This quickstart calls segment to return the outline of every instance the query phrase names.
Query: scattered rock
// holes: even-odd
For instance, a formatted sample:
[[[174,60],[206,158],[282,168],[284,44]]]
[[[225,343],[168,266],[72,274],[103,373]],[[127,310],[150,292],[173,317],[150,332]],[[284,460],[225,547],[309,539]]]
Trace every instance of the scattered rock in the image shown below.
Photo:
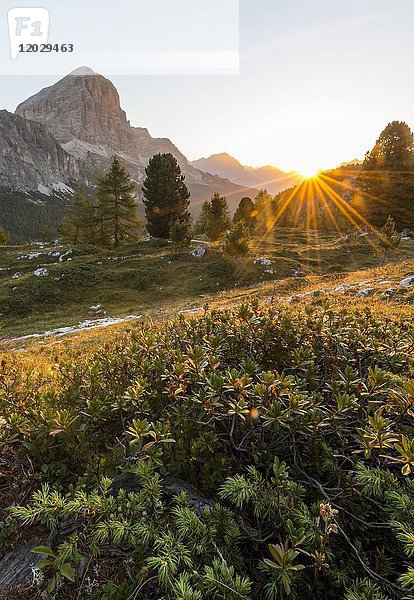
[[[72,254],[72,250],[70,250],[65,253],[59,256],[59,262],[64,262],[70,260],[70,258]]]
[[[342,284],[341,284],[332,290],[334,292],[340,292],[348,290],[352,288],[353,287],[349,284],[344,283]]]
[[[254,264],[258,264],[267,267],[272,265],[272,261],[269,258],[265,257],[260,257],[254,260]]]
[[[371,295],[373,291],[371,288],[365,288],[367,289],[363,289],[357,292],[357,296],[360,297],[367,297]]]
[[[22,255],[18,257],[18,260],[33,260],[38,258],[43,254],[40,252],[32,252],[26,255]]]
[[[6,554],[0,562],[0,591],[28,580],[32,577],[32,569],[41,559],[47,557],[32,552],[35,547],[41,545],[46,546],[50,546],[56,534],[51,534],[47,539],[34,539],[25,545]]]
[[[42,333],[35,333],[15,338],[10,339],[10,341],[20,341],[28,339],[46,338],[55,335],[56,337],[60,337],[79,331],[87,329],[92,329],[106,327],[111,325],[118,324],[141,319],[144,315],[129,315],[123,318],[107,317],[94,320],[85,320],[77,325],[57,328],[57,329],[46,331]]]
[[[413,236],[414,235],[412,231],[407,228],[404,229],[404,230],[399,233],[401,240],[405,240],[406,241],[410,240]]]
[[[393,297],[397,294],[398,291],[397,288],[388,288],[388,289],[384,291],[381,295],[383,297],[387,299],[389,299]]]
[[[191,252],[191,255],[194,257],[199,258],[203,258],[205,255],[207,251],[207,245],[205,244],[201,244]]]
[[[411,275],[405,278],[400,282],[400,286],[407,288],[414,286],[414,275]]]
[[[19,279],[22,275],[22,273],[20,272],[16,272],[12,277],[12,279]]]
[[[37,277],[45,277],[49,276],[49,273],[47,269],[43,267],[44,268],[39,268],[35,270],[33,274]]]
[[[94,313],[96,316],[104,314],[106,314],[106,312],[102,310],[102,308],[101,304],[98,304],[91,306],[89,309],[90,312],[94,312]]]

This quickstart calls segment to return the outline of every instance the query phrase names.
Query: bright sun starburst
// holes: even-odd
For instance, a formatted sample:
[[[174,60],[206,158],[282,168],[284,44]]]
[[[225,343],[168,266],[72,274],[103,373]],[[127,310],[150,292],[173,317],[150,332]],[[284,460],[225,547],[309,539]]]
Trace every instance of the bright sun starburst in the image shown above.
[[[300,173],[306,180],[309,179],[316,178],[320,172],[320,171],[321,170],[310,167],[308,168],[301,169]]]

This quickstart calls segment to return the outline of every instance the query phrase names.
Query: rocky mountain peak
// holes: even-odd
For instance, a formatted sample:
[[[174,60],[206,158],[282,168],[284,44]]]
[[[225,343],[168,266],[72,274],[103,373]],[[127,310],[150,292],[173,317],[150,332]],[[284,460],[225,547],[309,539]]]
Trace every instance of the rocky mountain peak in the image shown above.
[[[17,114],[27,119],[45,124],[52,135],[62,144],[66,144],[76,139],[90,144],[110,146],[114,149],[121,149],[130,139],[129,123],[126,117],[126,113],[121,108],[119,95],[114,85],[109,80],[86,67],[80,67],[53,85],[42,90],[19,105],[16,110]]]
[[[97,73],[88,67],[86,66],[81,66],[69,73],[69,75],[74,76],[79,76],[77,75],[84,76],[93,75],[97,75]]]

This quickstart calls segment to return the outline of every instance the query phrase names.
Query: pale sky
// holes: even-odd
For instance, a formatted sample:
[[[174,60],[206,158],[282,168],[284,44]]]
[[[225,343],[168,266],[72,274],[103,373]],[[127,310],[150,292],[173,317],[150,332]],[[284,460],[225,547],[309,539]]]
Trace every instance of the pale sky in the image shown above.
[[[245,164],[258,165],[273,164],[286,170],[298,170],[306,175],[364,155],[390,120],[405,120],[414,128],[414,0],[240,0],[240,75],[180,75],[116,76],[110,77],[120,93],[122,106],[133,125],[147,127],[153,136],[170,138],[190,160],[220,152],[228,152]],[[40,89],[55,82],[56,76],[0,77],[0,107],[13,111],[17,104]]]

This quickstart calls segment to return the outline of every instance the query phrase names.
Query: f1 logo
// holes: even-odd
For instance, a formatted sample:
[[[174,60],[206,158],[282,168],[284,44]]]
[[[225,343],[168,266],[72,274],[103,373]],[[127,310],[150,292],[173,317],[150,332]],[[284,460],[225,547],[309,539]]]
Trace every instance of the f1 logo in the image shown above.
[[[19,48],[21,44],[33,43],[40,44],[47,43],[48,40],[50,15],[48,10],[44,8],[31,8],[13,8],[8,11],[8,20],[11,58],[16,59],[19,53]]]

